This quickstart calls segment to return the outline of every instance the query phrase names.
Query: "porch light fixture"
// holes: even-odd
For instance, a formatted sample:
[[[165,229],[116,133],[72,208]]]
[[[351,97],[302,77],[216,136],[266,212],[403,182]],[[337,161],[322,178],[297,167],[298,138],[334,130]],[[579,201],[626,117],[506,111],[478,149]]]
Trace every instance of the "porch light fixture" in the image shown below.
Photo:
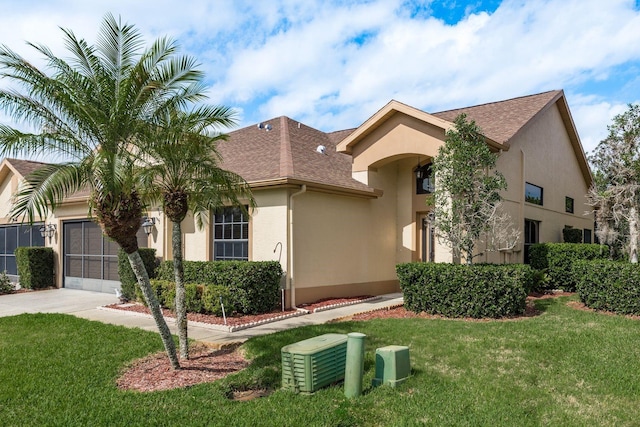
[[[156,219],[153,217],[143,217],[141,226],[146,235],[150,235],[152,233],[154,226],[155,228]]]
[[[49,243],[51,243],[51,240],[55,233],[56,229],[56,225],[54,224],[43,224],[39,229],[42,238],[48,237],[49,239]]]

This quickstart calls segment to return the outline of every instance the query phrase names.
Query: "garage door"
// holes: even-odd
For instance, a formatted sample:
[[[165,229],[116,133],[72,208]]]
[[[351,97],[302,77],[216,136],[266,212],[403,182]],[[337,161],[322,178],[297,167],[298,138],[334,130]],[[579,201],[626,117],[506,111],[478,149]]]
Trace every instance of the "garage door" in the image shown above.
[[[64,271],[64,287],[69,288],[111,293],[120,288],[118,272],[118,245],[103,235],[99,226],[93,221],[67,221],[63,223]],[[147,237],[141,229],[138,234],[138,240],[141,247],[147,247]]]

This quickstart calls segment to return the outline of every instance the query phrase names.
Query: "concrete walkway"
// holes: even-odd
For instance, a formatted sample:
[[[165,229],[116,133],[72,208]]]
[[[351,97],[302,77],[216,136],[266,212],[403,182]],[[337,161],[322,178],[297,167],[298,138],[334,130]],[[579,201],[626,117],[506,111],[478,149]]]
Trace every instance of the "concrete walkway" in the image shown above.
[[[62,288],[58,289],[6,295],[0,295],[0,317],[12,316],[24,313],[64,313],[91,320],[128,327],[135,327],[150,331],[157,332],[156,324],[151,317],[136,315],[123,311],[98,309],[102,306],[117,303],[119,298],[110,294]],[[235,342],[242,342],[252,337],[307,325],[321,324],[358,313],[401,304],[403,300],[400,293],[383,295],[381,299],[286,319],[235,332],[224,332],[202,326],[189,325],[189,337],[215,346],[221,346]],[[168,322],[171,332],[177,334],[174,322]]]

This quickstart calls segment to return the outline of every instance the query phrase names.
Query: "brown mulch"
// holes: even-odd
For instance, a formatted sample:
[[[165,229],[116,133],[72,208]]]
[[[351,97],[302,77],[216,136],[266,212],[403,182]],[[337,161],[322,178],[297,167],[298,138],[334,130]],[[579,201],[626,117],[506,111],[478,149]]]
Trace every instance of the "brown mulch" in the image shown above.
[[[238,326],[278,317],[289,314],[295,313],[296,310],[288,309],[284,311],[279,310],[267,313],[256,315],[247,315],[229,314],[226,318],[226,326]],[[187,321],[205,323],[213,325],[224,325],[224,317],[198,313],[187,313]],[[120,304],[118,303],[105,306],[108,308],[145,314],[150,314],[149,309],[141,303],[134,303]],[[175,312],[168,309],[163,309],[163,316],[171,318],[175,318]]]
[[[157,353],[136,361],[130,365],[117,381],[117,385],[120,389],[147,392],[187,387],[202,383],[212,382],[244,369],[250,363],[238,348],[228,348],[217,350],[199,344],[190,349],[190,360],[180,360],[181,369],[175,370],[171,367],[170,362],[165,352]]]
[[[570,307],[577,310],[587,311],[610,316],[623,316],[630,319],[636,320],[640,320],[640,315],[623,314],[619,314],[614,312],[601,310],[597,310],[586,306],[585,304],[580,301],[571,301],[566,304]]]
[[[297,310],[289,309],[283,310],[275,310],[271,312],[257,315],[227,314],[226,321],[226,326],[240,326],[280,317],[284,315],[293,314]],[[299,307],[312,312],[317,308],[346,303],[353,303],[372,297],[369,295],[346,298],[327,298],[308,304],[299,305]],[[188,321],[197,322],[215,325],[225,325],[223,317],[208,314],[194,313],[188,313],[187,316]],[[150,314],[149,309],[142,304],[136,303],[120,304],[118,303],[105,306],[108,308],[146,314]],[[175,318],[175,312],[167,309],[163,309],[163,315],[166,317]]]
[[[201,383],[212,382],[244,369],[250,363],[238,348],[225,348],[221,350],[215,350],[207,347],[202,344],[196,344],[190,351],[190,360],[180,360],[181,370],[175,370],[171,367],[170,362],[165,352],[157,353],[136,361],[129,366],[117,381],[117,385],[120,389],[144,392],[155,391],[186,387]],[[283,315],[282,311],[275,312],[262,315],[227,317],[227,325],[239,325]],[[311,311],[316,308],[348,302],[354,302],[371,296],[347,298],[328,298],[311,304],[307,304],[304,308]],[[269,390],[247,390],[235,392],[231,397],[235,400],[247,400],[265,396],[269,394]],[[223,319],[217,316],[188,313],[188,320],[214,324],[223,324]],[[148,314],[150,310],[141,304],[113,304],[107,307]],[[164,315],[170,317],[174,315],[170,310],[164,310]]]
[[[398,319],[403,318],[443,319],[452,319],[446,316],[424,313],[426,312],[416,313],[405,309],[404,306],[390,308],[357,314],[348,318],[349,320],[362,321],[377,319],[385,319],[394,318]],[[456,320],[461,320],[473,322],[484,322],[510,320],[515,320],[533,317],[541,314],[540,310],[536,310],[532,301],[528,300],[525,311],[522,315],[497,319],[489,319],[461,318]]]

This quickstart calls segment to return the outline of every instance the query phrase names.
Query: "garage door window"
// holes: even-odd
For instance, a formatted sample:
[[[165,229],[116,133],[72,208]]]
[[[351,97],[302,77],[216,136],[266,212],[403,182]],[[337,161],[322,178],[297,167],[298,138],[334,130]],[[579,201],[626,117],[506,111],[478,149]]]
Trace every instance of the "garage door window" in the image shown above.
[[[97,224],[88,221],[80,222],[66,222],[64,228],[65,260],[65,275],[71,277],[108,280],[118,281],[118,245],[107,237],[103,236],[101,229]],[[139,230],[138,237],[139,247],[147,246],[145,233]]]

